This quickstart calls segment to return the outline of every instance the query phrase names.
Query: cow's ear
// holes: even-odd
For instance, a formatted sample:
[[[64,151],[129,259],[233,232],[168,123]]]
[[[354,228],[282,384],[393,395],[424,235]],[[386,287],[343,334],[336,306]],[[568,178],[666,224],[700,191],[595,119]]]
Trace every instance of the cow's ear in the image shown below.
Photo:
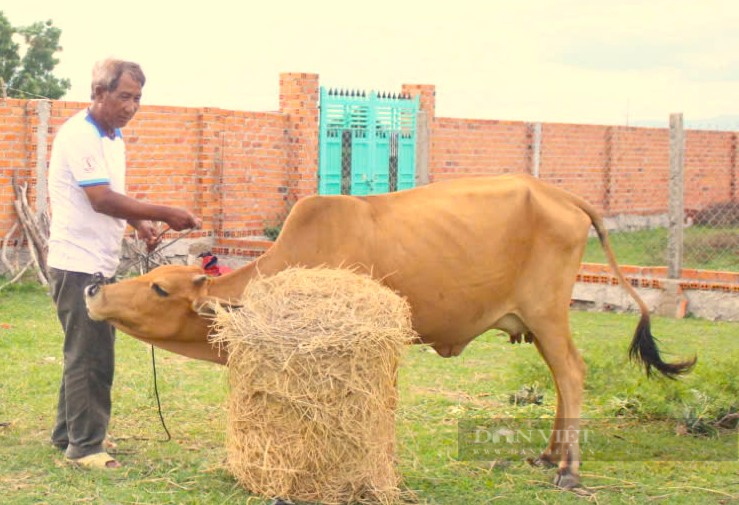
[[[210,296],[205,296],[193,301],[192,306],[193,311],[204,317],[212,317],[216,315],[216,306],[228,311],[240,308],[243,305],[226,300]]]
[[[200,287],[204,285],[206,282],[208,278],[208,276],[204,274],[197,276],[193,278],[193,283],[196,287]]]

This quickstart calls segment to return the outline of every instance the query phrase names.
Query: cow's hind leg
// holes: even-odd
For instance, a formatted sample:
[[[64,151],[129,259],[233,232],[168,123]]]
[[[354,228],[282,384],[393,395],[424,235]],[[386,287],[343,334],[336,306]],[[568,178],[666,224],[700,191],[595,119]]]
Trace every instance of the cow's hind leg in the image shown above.
[[[546,324],[534,330],[536,346],[552,373],[557,392],[557,404],[555,420],[548,447],[539,459],[543,463],[549,462],[553,463],[558,462],[558,472],[554,483],[563,488],[572,488],[579,484],[579,466],[580,462],[579,439],[579,428],[585,371],[585,365],[572,340],[567,319],[559,324],[554,324],[551,320]]]

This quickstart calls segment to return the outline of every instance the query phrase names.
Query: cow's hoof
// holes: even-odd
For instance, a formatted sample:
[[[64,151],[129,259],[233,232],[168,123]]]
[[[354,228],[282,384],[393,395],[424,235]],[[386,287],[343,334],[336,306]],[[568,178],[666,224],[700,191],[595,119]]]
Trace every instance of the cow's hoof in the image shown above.
[[[528,458],[527,461],[531,466],[542,468],[551,468],[557,466],[551,459],[548,455],[543,454],[536,458]]]
[[[271,504],[274,505],[293,505],[292,502],[283,500],[278,498],[279,499],[275,499],[275,501]]]
[[[554,480],[554,484],[560,488],[565,490],[569,490],[580,486],[580,480],[579,476],[573,473],[569,470],[560,470],[556,475]]]

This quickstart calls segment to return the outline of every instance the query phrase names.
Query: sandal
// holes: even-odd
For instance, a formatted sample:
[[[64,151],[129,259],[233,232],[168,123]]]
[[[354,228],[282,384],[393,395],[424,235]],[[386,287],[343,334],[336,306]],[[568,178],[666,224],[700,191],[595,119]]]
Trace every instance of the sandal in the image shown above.
[[[67,462],[73,465],[78,466],[83,468],[111,470],[121,467],[120,463],[106,452],[97,453],[82,457],[73,459],[67,458]]]
[[[103,447],[106,451],[110,451],[115,452],[118,446],[110,437],[106,437],[103,443]],[[61,451],[66,451],[68,444],[67,442],[62,443],[58,443],[52,442],[53,447]]]

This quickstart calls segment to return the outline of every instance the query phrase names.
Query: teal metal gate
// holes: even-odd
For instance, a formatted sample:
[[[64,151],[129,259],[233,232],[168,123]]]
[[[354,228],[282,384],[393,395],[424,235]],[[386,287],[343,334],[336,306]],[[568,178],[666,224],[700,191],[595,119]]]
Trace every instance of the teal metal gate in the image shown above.
[[[419,105],[418,97],[412,99],[406,95],[394,95],[338,90],[327,90],[321,87],[320,94],[319,175],[319,194],[340,194],[363,195],[384,193],[415,187],[415,167],[416,117]]]

